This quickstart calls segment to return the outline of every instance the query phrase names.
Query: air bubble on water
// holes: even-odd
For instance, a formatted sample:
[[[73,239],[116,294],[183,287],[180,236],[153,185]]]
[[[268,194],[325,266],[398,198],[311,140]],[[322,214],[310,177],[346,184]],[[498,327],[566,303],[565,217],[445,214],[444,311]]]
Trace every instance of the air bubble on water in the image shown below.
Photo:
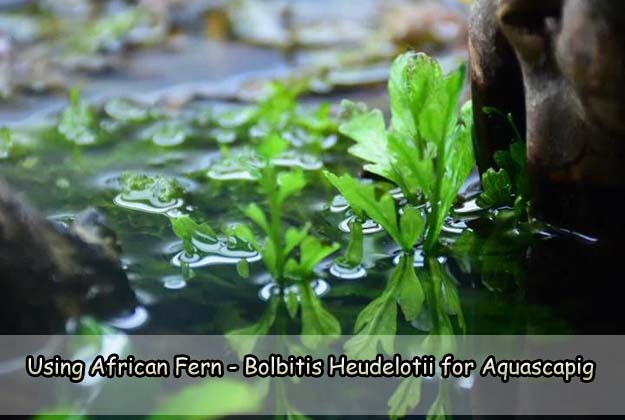
[[[167,289],[172,290],[177,290],[182,289],[187,286],[185,285],[187,284],[185,280],[182,276],[176,275],[172,275],[170,276],[166,276],[162,278],[162,282],[164,287]]]
[[[272,298],[270,297],[282,295],[286,297],[291,294],[295,294],[299,302],[300,298],[300,291],[298,285],[292,285],[283,287],[274,282],[270,282],[261,288],[258,293],[259,298],[263,301],[267,301]],[[321,297],[327,294],[330,289],[330,285],[324,280],[318,279],[311,282],[310,285],[315,295]]]
[[[333,199],[331,204],[330,211],[333,213],[341,213],[349,209],[350,207],[346,199],[341,195],[336,195]]]
[[[355,267],[351,267],[347,265],[343,264],[339,262],[334,262],[330,267],[329,272],[334,276],[340,279],[347,280],[354,280],[366,277],[367,273],[366,269],[362,265],[358,265]]]
[[[384,229],[372,220],[369,219],[362,223],[363,234],[367,235],[368,234],[372,234],[380,232]],[[356,216],[352,215],[340,222],[338,227],[342,231],[346,233],[351,233],[351,223],[356,220]]]
[[[130,314],[123,316],[115,318],[109,321],[108,324],[114,327],[125,330],[130,330],[138,328],[143,325],[147,322],[149,318],[149,314],[146,308],[142,306],[137,306]]]

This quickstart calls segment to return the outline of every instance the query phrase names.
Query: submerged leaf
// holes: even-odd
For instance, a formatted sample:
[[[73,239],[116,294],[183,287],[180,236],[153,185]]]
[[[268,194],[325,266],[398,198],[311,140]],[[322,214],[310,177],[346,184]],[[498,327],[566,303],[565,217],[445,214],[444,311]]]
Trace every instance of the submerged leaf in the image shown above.
[[[392,420],[404,417],[409,414],[412,410],[420,404],[421,400],[421,378],[415,377],[410,377],[403,379],[398,387],[393,393],[388,401],[389,413],[388,413]]]
[[[182,416],[192,416],[192,418],[218,418],[233,415],[240,415],[246,413],[256,413],[262,406],[264,395],[253,385],[226,378],[221,378],[217,381],[209,380],[187,386],[181,391],[168,398],[158,407],[150,418],[154,420],[159,419],[176,419]]]
[[[312,289],[309,283],[305,282],[299,285],[301,301],[302,325],[302,342],[308,347],[314,348],[326,340],[322,336],[336,336],[341,334],[341,329],[339,321],[328,311],[324,308],[321,302]]]
[[[225,335],[227,340],[241,358],[248,354],[252,353],[260,336],[267,335],[274,323],[277,313],[280,300],[274,297],[270,301],[268,307],[259,321],[252,325],[242,328],[229,331]]]
[[[412,254],[406,254],[401,257],[399,264],[393,273],[391,283],[397,282],[397,301],[401,308],[405,318],[409,322],[417,318],[423,308],[423,304],[425,299],[424,292],[415,272],[414,267],[412,262],[414,258]]]

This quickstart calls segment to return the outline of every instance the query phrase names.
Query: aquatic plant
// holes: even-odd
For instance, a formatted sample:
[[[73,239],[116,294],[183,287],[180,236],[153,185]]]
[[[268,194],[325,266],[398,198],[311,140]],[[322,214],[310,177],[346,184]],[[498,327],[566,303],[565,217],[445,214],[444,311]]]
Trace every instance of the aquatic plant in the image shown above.
[[[501,150],[494,153],[493,158],[499,169],[490,168],[482,174],[482,191],[477,204],[484,208],[514,207],[520,215],[525,209],[530,191],[529,180],[527,174],[527,166],[526,147],[523,138],[515,124],[511,114],[504,114],[496,108],[485,107],[483,112],[499,116],[506,119],[515,133],[515,137],[507,150]]]
[[[339,131],[356,142],[349,150],[352,154],[366,161],[365,170],[382,177],[399,186],[407,199],[413,203],[418,202],[418,195],[422,194],[429,204],[425,243],[424,248],[429,252],[436,246],[443,222],[462,184],[474,166],[474,159],[471,141],[472,127],[472,109],[469,102],[464,105],[458,122],[458,104],[464,81],[465,73],[464,65],[445,77],[437,61],[423,54],[405,53],[397,58],[392,65],[388,85],[391,114],[391,126],[386,129],[383,113],[378,110],[366,111],[353,105],[347,105],[351,110],[351,118],[340,126]]]
[[[307,181],[302,170],[278,171],[271,161],[288,147],[287,141],[276,135],[267,137],[258,148],[258,152],[264,160],[264,166],[250,168],[256,175],[260,189],[267,200],[268,213],[264,212],[258,204],[252,203],[245,208],[244,212],[260,229],[264,237],[259,238],[248,225],[238,224],[232,228],[232,233],[251,244],[261,255],[263,261],[273,280],[281,289],[280,294],[292,319],[301,307],[302,332],[303,336],[328,335],[340,335],[340,324],[332,314],[325,309],[309,283],[315,278],[314,269],[318,263],[339,249],[339,244],[326,245],[309,233],[310,225],[305,225],[300,228],[290,227],[285,229],[283,222],[283,211],[286,201],[301,192],[306,185]],[[273,295],[269,308],[261,320],[253,326],[232,332],[229,335],[252,334],[264,334],[268,333],[275,319],[278,307],[276,297]],[[297,291],[286,293],[286,285],[295,285]]]
[[[97,143],[98,139],[98,131],[95,113],[91,105],[81,100],[80,91],[78,88],[72,88],[69,93],[69,104],[62,114],[58,126],[58,132],[68,141],[81,146],[91,145]]]
[[[184,189],[178,181],[174,178],[156,174],[151,174],[126,172],[121,175],[120,179],[122,194],[131,194],[139,192],[148,192],[153,198],[162,202],[169,202],[181,198],[184,194]]]
[[[11,156],[14,145],[11,130],[3,126],[0,130],[0,159],[5,159]]]

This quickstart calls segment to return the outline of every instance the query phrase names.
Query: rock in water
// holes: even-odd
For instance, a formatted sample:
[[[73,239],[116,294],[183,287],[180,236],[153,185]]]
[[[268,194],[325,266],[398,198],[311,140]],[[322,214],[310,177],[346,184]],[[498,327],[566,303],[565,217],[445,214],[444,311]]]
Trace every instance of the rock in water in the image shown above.
[[[0,334],[44,334],[64,332],[68,319],[87,314],[102,317],[110,316],[134,306],[134,294],[119,263],[119,249],[111,231],[107,230],[103,216],[95,210],[91,209],[78,215],[70,228],[50,222],[20,201],[4,182],[0,181],[0,271],[2,280],[4,301],[0,308]]]

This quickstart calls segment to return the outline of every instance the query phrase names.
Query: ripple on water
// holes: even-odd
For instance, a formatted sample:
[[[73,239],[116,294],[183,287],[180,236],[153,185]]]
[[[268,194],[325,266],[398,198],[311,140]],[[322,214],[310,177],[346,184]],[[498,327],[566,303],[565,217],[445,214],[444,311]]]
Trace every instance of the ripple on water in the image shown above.
[[[465,201],[458,206],[453,209],[453,214],[454,214],[460,217],[478,216],[486,211],[477,204],[477,197],[469,200]]]
[[[414,252],[414,261],[413,266],[419,268],[424,267],[426,258],[424,252],[422,248],[417,248]],[[398,265],[402,255],[401,252],[394,256],[393,261],[393,265]],[[443,264],[447,261],[447,257],[443,256],[439,256],[437,259],[439,263]]]
[[[191,268],[197,268],[220,264],[237,264],[240,260],[244,259],[251,263],[259,261],[261,257],[259,253],[253,250],[246,244],[235,238],[211,238],[207,236],[202,236],[201,238],[199,234],[192,239],[192,243],[195,249],[195,253],[191,256],[184,250],[179,252],[173,257],[171,261],[174,266],[181,267],[184,262]]]
[[[130,330],[138,328],[145,324],[149,318],[149,314],[146,308],[142,306],[136,306],[130,314],[125,315],[109,320],[108,324],[114,327],[125,330]]]
[[[366,277],[367,273],[366,269],[361,265],[355,267],[351,267],[347,265],[343,264],[339,262],[334,262],[330,267],[329,272],[334,276],[340,279],[347,280],[354,280]]]
[[[213,162],[207,172],[207,176],[211,179],[222,181],[238,180],[251,181],[256,180],[257,176],[250,171],[250,166],[256,168],[260,168],[261,164],[256,158],[255,156],[249,153],[242,153],[242,154]]]
[[[291,294],[295,294],[299,302],[301,293],[297,285],[292,285],[283,287],[274,282],[270,282],[261,288],[258,293],[259,298],[263,301],[269,301],[274,296],[282,295],[286,297]],[[320,297],[326,295],[330,289],[329,283],[321,279],[311,281],[310,285],[316,296]]]
[[[369,219],[362,223],[363,233],[364,235],[380,232],[384,229],[372,220]],[[356,219],[356,215],[352,215],[347,218],[341,221],[338,226],[340,230],[346,233],[351,233],[351,223]]]
[[[155,214],[165,214],[184,205],[184,201],[180,198],[167,201],[162,201],[156,197],[149,191],[130,191],[132,192],[118,194],[114,199],[114,203],[118,206],[128,209]]]
[[[183,289],[187,284],[185,280],[182,276],[178,275],[173,275],[169,276],[162,277],[163,286],[167,289],[172,290],[176,290]]]
[[[289,151],[273,159],[272,161],[276,166],[287,167],[291,168],[295,167],[310,171],[321,169],[323,166],[323,162],[315,156],[294,151]]]
[[[448,234],[455,235],[461,235],[464,231],[469,229],[468,225],[466,220],[453,218],[449,216],[445,221],[442,227],[442,231]]]
[[[349,209],[350,207],[346,199],[341,195],[336,195],[333,199],[330,207],[330,211],[333,213],[341,213]]]

